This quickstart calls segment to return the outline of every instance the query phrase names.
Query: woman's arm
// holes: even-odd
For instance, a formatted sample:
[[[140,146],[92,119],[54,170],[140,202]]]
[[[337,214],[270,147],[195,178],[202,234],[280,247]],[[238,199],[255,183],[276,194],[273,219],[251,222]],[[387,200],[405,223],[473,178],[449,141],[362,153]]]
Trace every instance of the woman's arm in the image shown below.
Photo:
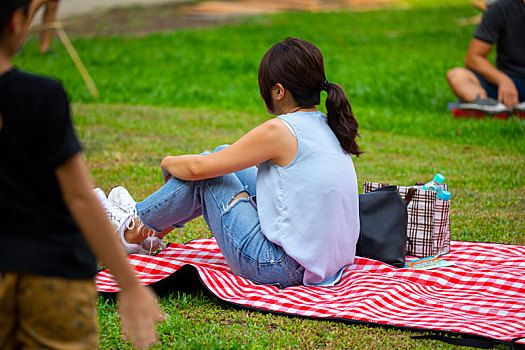
[[[293,160],[297,151],[297,141],[281,119],[274,118],[253,129],[230,146],[218,152],[205,155],[166,156],[161,163],[164,175],[168,173],[182,180],[198,180],[220,176],[247,168],[268,160],[283,167]]]
[[[512,80],[504,73],[493,66],[487,58],[492,49],[492,44],[490,44],[474,38],[471,42],[466,54],[465,63],[466,67],[477,72],[490,82],[498,85],[498,100],[509,107],[513,106],[519,102],[518,92],[516,87]]]

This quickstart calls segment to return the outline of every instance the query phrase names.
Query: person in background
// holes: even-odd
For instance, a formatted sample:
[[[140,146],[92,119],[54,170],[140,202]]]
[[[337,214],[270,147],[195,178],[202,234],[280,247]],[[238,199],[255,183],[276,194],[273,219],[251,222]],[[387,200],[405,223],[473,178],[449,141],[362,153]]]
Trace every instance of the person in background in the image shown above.
[[[484,14],[481,22],[476,29],[466,54],[465,61],[465,68],[457,67],[448,71],[446,77],[451,89],[461,102],[456,108],[467,110],[477,110],[487,114],[508,113],[524,114],[525,110],[525,41],[524,37],[525,29],[525,0],[499,0],[490,4]],[[496,66],[492,65],[488,57],[494,45],[496,45]]]
[[[59,4],[59,0],[34,0],[31,5],[31,8],[29,9],[30,19],[32,20],[38,10],[42,7],[44,7],[42,17],[42,25],[43,29],[41,30],[40,39],[39,50],[41,53],[45,53],[49,50],[53,36],[54,29],[45,29],[46,25],[50,25],[56,21]]]
[[[44,25],[53,23],[56,20],[59,3],[59,0],[47,0],[46,2],[42,20],[42,24]],[[51,42],[53,35],[53,29],[43,30],[40,36],[40,41],[39,50],[41,53],[45,53],[49,50]]]

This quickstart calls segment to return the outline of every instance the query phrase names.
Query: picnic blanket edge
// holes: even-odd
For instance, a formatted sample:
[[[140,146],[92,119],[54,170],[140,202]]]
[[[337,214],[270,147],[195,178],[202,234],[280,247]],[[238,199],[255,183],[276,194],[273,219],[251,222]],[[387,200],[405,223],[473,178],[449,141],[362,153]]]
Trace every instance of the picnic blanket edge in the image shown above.
[[[409,331],[413,332],[426,333],[426,335],[415,335],[410,337],[414,339],[431,339],[438,340],[455,345],[483,348],[489,348],[497,344],[507,345],[513,349],[525,349],[525,344],[516,343],[524,338],[517,338],[509,340],[503,340],[466,332],[447,331],[439,329],[412,327],[386,323],[366,321],[339,317],[323,317],[303,315],[260,308],[230,301],[219,296],[204,282],[196,265],[188,263],[182,266],[171,275],[163,279],[148,285],[160,296],[164,296],[176,292],[191,292],[199,290],[203,292],[208,296],[219,299],[226,304],[235,308],[289,317],[325,321],[334,321],[349,324],[360,324],[375,327],[390,328]],[[117,292],[98,291],[99,295],[108,299],[115,299]]]

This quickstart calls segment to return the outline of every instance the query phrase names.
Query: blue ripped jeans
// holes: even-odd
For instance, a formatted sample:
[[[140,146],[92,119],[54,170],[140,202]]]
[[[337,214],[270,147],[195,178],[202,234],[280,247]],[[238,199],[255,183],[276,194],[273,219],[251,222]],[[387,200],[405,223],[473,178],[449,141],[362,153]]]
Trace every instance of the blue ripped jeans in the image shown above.
[[[304,269],[278,245],[268,240],[262,233],[257,210],[252,200],[243,197],[232,203],[233,198],[241,192],[247,192],[251,198],[256,195],[256,166],[238,172],[214,178],[196,181],[186,181],[172,178],[157,191],[136,206],[138,215],[145,225],[159,232],[168,227],[180,227],[202,214],[229,266],[234,274],[245,277],[260,284],[277,285],[282,288],[302,284]],[[217,148],[214,153],[228,146],[224,145]]]

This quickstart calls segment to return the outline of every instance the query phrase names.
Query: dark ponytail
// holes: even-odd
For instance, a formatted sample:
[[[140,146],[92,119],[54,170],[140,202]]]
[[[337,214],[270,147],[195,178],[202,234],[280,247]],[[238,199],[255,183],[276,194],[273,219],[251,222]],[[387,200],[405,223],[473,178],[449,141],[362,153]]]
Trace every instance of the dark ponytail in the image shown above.
[[[304,40],[295,38],[288,38],[276,44],[267,51],[263,58],[259,67],[258,77],[260,92],[268,109],[272,110],[271,88],[278,83],[282,84],[284,88],[288,89],[300,107],[307,107],[320,105],[320,94],[321,90],[327,91],[328,95],[326,103],[328,125],[334,133],[345,152],[358,156],[362,153],[355,140],[358,135],[358,121],[354,118],[350,104],[343,91],[340,87],[327,81],[325,74],[322,54],[316,46]]]
[[[325,104],[327,112],[327,121],[329,126],[336,136],[339,141],[342,148],[348,153],[358,156],[363,153],[359,148],[355,138],[359,136],[358,129],[358,123],[353,114],[351,106],[342,88],[335,84],[326,81],[321,84],[321,88],[326,91],[328,95]]]

